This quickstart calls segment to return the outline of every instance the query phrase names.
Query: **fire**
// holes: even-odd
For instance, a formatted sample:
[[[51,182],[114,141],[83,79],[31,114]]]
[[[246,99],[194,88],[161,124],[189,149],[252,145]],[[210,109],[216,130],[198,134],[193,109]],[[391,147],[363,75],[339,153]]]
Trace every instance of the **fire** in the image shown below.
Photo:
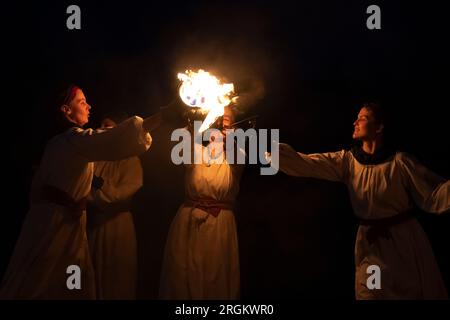
[[[198,132],[202,132],[209,128],[216,120],[216,119],[224,114],[224,108],[238,97],[231,97],[234,93],[234,85],[231,83],[221,83],[221,81],[209,73],[199,68],[198,72],[187,70],[183,73],[178,73],[178,78],[182,83],[179,90],[179,94],[183,102],[190,107],[199,107],[203,111],[208,113]]]

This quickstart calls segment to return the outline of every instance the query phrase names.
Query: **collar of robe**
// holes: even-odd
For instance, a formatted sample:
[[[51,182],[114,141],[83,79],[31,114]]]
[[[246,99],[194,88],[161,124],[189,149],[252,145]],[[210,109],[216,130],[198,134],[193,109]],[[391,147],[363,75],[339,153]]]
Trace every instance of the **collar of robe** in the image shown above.
[[[70,129],[75,129],[79,128],[82,129],[82,127],[75,123],[68,121],[63,121],[59,126],[57,132],[58,134],[61,133],[68,131]]]
[[[351,150],[350,150],[352,154],[356,159],[359,163],[366,165],[375,165],[383,163],[389,161],[395,155],[396,151],[394,148],[388,146],[384,146],[380,148],[373,154],[369,154],[364,151],[361,146],[353,146]]]

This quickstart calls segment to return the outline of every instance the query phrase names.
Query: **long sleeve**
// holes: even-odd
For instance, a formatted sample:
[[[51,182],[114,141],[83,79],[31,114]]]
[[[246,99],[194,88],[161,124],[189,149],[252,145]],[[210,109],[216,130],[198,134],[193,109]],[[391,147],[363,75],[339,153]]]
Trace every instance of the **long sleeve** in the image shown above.
[[[291,146],[281,143],[279,145],[279,169],[288,175],[302,177],[308,177],[334,181],[343,181],[347,171],[344,159],[345,155],[345,151],[325,153],[306,154],[298,153]]]
[[[112,161],[124,159],[133,156],[138,155],[144,152],[150,147],[152,139],[149,133],[145,132],[142,126],[143,122],[142,118],[134,116],[121,123],[116,127],[108,130],[76,129],[66,135],[68,141],[75,149],[75,151],[90,161]]]
[[[399,155],[402,172],[408,191],[416,205],[425,211],[432,213],[450,213],[450,181],[443,178],[433,172],[422,165],[412,156],[401,152]]]
[[[93,201],[95,205],[105,211],[112,210],[116,210],[113,208],[123,206],[127,207],[132,197],[143,185],[143,171],[139,158],[133,157],[128,159],[120,161],[120,163],[106,163],[105,166],[113,165],[115,169],[106,171],[104,172],[110,175],[118,175],[114,177],[110,176],[103,176],[104,182],[101,188],[96,190],[93,195]]]

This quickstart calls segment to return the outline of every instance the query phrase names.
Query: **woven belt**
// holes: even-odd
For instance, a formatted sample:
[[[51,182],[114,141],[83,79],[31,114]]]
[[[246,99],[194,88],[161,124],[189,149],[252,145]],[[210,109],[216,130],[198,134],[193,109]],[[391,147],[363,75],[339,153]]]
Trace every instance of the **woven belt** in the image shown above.
[[[230,202],[220,201],[215,199],[205,198],[198,198],[194,199],[190,198],[186,198],[184,202],[184,204],[191,207],[198,208],[207,212],[215,217],[217,217],[221,210],[224,209],[232,210],[234,205]]]

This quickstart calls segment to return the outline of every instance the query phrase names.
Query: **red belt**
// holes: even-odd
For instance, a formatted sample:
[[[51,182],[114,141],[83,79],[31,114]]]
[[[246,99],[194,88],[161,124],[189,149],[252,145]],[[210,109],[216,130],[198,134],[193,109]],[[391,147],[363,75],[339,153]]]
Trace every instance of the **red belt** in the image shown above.
[[[194,199],[190,198],[186,198],[184,202],[185,205],[190,206],[196,208],[198,208],[207,212],[215,217],[217,217],[221,210],[224,209],[232,210],[234,205],[230,202],[220,201],[215,199],[205,198],[200,198]]]

